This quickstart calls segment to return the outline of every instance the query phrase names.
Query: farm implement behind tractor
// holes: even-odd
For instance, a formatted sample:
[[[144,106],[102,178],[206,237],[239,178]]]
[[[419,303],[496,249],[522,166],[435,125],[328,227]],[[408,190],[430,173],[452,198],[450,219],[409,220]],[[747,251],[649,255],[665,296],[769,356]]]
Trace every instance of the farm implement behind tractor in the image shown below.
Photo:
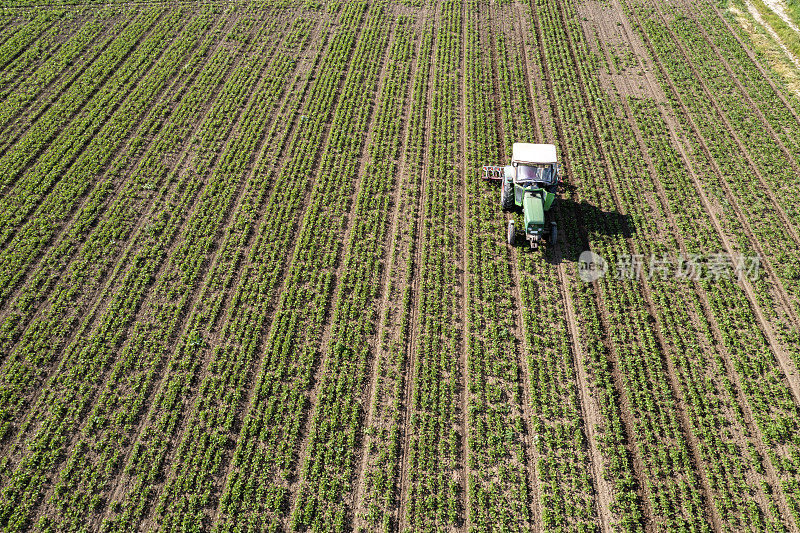
[[[532,249],[536,249],[544,238],[553,246],[557,241],[557,226],[555,221],[546,222],[546,214],[552,206],[556,198],[559,179],[559,166],[557,162],[555,145],[550,144],[513,143],[511,164],[504,166],[483,166],[483,180],[501,181],[501,206],[506,212],[521,207],[523,212],[524,226],[524,234]],[[513,246],[516,242],[517,234],[513,218],[508,221],[508,243]]]

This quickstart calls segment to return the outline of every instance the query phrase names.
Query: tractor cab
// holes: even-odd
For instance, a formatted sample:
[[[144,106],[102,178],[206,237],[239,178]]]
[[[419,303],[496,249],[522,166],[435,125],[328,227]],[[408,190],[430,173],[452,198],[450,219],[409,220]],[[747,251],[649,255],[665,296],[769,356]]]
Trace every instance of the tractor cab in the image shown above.
[[[514,143],[513,147],[511,164],[513,171],[515,184],[524,186],[537,185],[542,188],[554,188],[558,182],[558,166],[556,155],[555,146],[550,144]]]

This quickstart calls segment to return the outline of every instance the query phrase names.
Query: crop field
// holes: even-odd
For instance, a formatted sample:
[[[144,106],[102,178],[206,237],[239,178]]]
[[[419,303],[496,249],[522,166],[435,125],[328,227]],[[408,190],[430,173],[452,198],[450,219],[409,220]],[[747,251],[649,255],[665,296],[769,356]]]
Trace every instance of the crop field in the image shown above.
[[[111,1],[0,0],[0,530],[7,531],[775,531],[800,532],[800,5],[797,0],[391,0]],[[509,163],[513,142],[556,144],[562,180],[553,213],[559,241],[536,250],[506,244],[506,222],[523,214],[500,209],[500,187],[481,179],[481,166]]]

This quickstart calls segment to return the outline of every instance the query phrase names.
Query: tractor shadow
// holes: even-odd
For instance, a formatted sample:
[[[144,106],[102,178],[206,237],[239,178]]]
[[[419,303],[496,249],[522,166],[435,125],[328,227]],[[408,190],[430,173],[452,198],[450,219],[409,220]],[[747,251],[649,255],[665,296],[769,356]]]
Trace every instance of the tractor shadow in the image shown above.
[[[556,208],[555,219],[558,224],[559,235],[557,247],[545,254],[546,261],[550,264],[558,264],[564,262],[577,262],[582,251],[591,249],[590,242],[598,237],[623,235],[627,239],[637,232],[635,223],[630,215],[620,213],[616,210],[610,211],[605,211],[594,205],[584,202],[578,202],[565,198],[559,198]]]

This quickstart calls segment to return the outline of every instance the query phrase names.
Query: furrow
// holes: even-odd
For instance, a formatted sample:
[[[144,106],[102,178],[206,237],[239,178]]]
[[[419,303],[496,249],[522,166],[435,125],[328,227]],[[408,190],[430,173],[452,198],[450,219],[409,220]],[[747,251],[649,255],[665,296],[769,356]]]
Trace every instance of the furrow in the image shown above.
[[[409,523],[409,512],[407,508],[410,490],[408,481],[412,434],[411,419],[414,408],[413,390],[418,374],[418,357],[421,297],[422,287],[419,271],[421,270],[423,249],[426,245],[424,227],[424,210],[428,200],[428,188],[425,182],[429,179],[430,153],[433,118],[431,104],[433,97],[434,85],[432,81],[437,65],[437,42],[434,38],[434,29],[438,19],[434,12],[426,22],[425,32],[429,35],[430,43],[427,47],[429,54],[422,53],[426,58],[424,65],[429,68],[424,87],[425,96],[423,105],[416,106],[424,112],[424,126],[420,135],[425,140],[418,149],[419,156],[409,164],[409,172],[419,175],[420,188],[419,203],[416,210],[415,227],[416,231],[411,266],[408,274],[411,279],[410,318],[408,328],[408,343],[402,348],[407,348],[408,358],[403,385],[404,389],[402,398],[404,410],[400,442],[402,448],[398,484],[398,502],[395,523],[398,531],[405,531]]]

